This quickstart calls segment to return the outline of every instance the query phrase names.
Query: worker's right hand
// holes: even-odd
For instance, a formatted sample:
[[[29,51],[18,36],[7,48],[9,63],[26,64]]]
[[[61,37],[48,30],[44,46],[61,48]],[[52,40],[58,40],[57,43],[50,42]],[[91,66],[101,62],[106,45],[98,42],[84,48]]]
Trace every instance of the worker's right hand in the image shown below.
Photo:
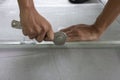
[[[54,34],[51,26],[49,22],[36,11],[35,9],[31,8],[29,9],[24,9],[20,11],[20,20],[23,32],[24,35],[27,36],[31,39],[35,39],[39,42],[43,41],[41,40],[47,40],[45,39],[49,40],[53,40],[54,36]]]

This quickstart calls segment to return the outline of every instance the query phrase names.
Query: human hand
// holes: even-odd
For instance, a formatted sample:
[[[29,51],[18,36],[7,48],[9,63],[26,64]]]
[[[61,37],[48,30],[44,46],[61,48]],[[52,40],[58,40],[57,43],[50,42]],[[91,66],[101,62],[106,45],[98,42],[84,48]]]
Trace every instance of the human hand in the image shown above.
[[[98,40],[100,36],[100,32],[93,26],[95,25],[93,25],[80,24],[76,25],[75,25],[61,30],[59,30],[66,33],[68,37],[67,40],[68,42],[79,41],[91,41]]]
[[[53,40],[54,36],[54,34],[51,26],[49,22],[36,11],[35,9],[31,8],[29,9],[24,9],[20,11],[20,20],[22,28],[23,33],[24,35],[29,37],[31,39],[35,39],[39,42],[41,42],[43,40]]]

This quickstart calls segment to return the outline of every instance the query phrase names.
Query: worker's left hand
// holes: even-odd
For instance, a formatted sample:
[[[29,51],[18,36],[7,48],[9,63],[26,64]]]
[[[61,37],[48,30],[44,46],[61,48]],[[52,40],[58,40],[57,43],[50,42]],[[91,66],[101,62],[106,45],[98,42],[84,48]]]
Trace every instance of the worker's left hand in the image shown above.
[[[72,26],[71,26],[67,28],[60,30],[61,31],[66,33],[68,37],[67,40],[68,42],[79,41],[89,41],[98,40],[100,36],[100,34],[98,30],[93,26],[95,25],[93,25],[80,24]]]

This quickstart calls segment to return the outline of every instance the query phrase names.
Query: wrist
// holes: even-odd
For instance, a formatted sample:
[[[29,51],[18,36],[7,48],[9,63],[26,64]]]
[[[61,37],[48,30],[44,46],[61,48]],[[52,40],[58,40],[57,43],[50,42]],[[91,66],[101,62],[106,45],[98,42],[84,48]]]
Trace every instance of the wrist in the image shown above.
[[[101,34],[105,31],[109,24],[108,25],[108,20],[107,20],[103,17],[100,15],[96,20],[94,24],[93,25],[94,28]]]
[[[100,35],[106,30],[105,25],[106,24],[100,24],[94,23],[92,26],[93,29]]]
[[[20,9],[20,13],[24,13],[28,12],[28,13],[32,12],[36,10],[34,7],[26,7],[22,9]]]
[[[36,8],[34,6],[33,0],[18,0],[19,7],[20,11],[28,10],[32,10]]]

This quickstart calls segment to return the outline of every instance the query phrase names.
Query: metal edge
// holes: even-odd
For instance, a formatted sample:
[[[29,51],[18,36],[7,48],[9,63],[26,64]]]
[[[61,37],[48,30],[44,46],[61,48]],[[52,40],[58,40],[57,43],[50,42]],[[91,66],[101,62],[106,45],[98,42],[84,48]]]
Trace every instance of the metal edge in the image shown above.
[[[60,49],[65,48],[73,48],[71,49],[76,48],[120,48],[120,41],[96,41],[82,42],[66,42],[66,44],[64,45],[58,45],[58,46],[53,44],[53,42],[38,43],[34,44],[30,43],[32,44],[28,43],[27,45],[27,43],[21,44],[21,42],[16,42],[18,41],[14,42],[0,42],[0,48],[47,48],[45,49],[50,48],[62,48]]]

